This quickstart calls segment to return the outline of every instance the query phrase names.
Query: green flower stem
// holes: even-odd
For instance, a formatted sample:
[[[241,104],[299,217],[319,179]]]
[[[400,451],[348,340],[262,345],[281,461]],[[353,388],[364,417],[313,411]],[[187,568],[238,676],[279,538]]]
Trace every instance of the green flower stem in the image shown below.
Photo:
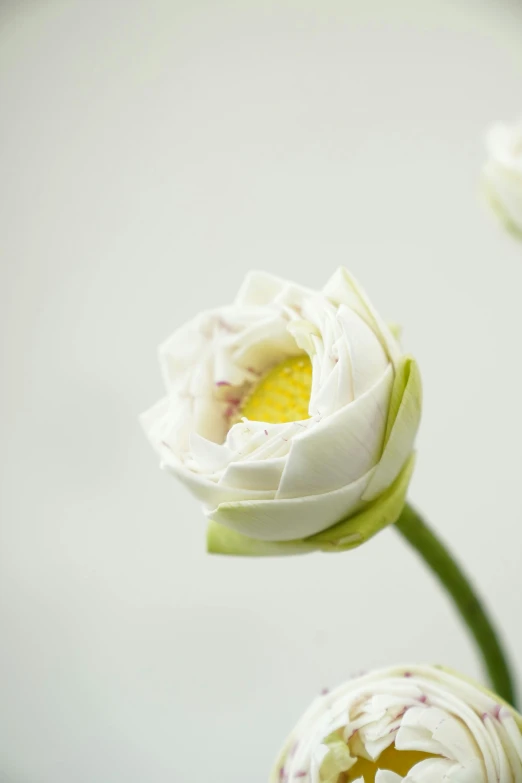
[[[513,681],[508,663],[499,638],[485,608],[479,599],[471,583],[447,548],[436,536],[419,514],[407,503],[395,525],[407,541],[418,553],[438,578],[453,600],[460,614],[473,636],[482,654],[485,665],[495,692],[512,706],[516,706]]]

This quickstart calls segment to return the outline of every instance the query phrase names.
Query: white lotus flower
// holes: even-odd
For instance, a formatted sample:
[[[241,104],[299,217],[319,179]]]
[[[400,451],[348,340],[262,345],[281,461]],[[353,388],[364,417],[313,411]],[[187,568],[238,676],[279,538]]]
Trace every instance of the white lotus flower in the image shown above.
[[[505,226],[510,231],[522,238],[522,119],[518,124],[511,126],[499,124],[492,127],[487,136],[487,147],[489,154],[489,159],[484,168],[484,180],[486,194],[492,207]]]
[[[211,551],[241,554],[276,554],[356,546],[399,517],[413,465],[412,451],[420,415],[420,380],[415,362],[401,351],[399,345],[352,277],[341,268],[319,293],[263,273],[249,273],[233,305],[201,314],[178,330],[160,349],[160,362],[168,395],[141,418],[151,443],[161,456],[162,466],[183,481],[204,506],[209,524],[208,546]]]
[[[378,783],[517,783],[522,780],[522,717],[492,694],[453,673],[429,666],[410,666],[380,670],[352,680],[318,698],[305,713],[290,736],[270,778],[270,783],[367,783],[371,781]]]

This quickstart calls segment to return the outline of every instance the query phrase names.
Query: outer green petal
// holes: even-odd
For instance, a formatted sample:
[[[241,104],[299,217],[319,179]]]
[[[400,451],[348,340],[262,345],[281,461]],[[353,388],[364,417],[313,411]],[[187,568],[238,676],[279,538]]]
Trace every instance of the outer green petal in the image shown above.
[[[400,515],[404,506],[408,487],[414,467],[415,455],[412,454],[394,483],[372,503],[358,513],[320,533],[304,540],[309,543],[313,542],[323,551],[341,551],[357,547],[373,536],[385,527],[396,522]]]
[[[364,500],[373,501],[396,479],[398,466],[404,465],[412,449],[420,421],[422,400],[422,388],[420,375],[416,361],[411,356],[404,356],[400,361],[396,369],[396,374],[390,402],[382,456],[370,481],[363,495]]]
[[[317,546],[304,540],[299,540],[280,542],[270,542],[251,538],[216,522],[210,521],[207,530],[207,551],[212,554],[244,556],[285,556],[299,554],[305,554],[317,550]]]

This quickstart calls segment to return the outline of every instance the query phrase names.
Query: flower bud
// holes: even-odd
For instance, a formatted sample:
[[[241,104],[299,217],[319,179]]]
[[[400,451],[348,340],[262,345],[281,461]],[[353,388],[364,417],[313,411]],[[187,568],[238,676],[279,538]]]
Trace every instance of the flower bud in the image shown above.
[[[421,398],[420,378],[415,361],[401,351],[396,339],[347,270],[340,269],[321,291],[314,291],[259,272],[248,275],[233,305],[201,314],[178,330],[160,349],[160,361],[168,395],[143,416],[143,425],[166,470],[178,477],[202,503],[209,522],[208,549],[216,553],[264,555],[354,548],[400,516],[413,466],[413,445],[420,418]]]
[[[522,717],[492,694],[453,673],[431,666],[407,666],[375,671],[352,680],[316,699],[302,717],[291,734],[270,777],[270,783],[397,783],[404,781],[411,783],[510,783],[522,780]]]

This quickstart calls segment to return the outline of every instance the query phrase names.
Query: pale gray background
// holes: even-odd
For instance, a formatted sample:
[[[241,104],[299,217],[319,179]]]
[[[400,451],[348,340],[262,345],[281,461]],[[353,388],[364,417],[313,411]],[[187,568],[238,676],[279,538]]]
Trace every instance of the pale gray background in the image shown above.
[[[301,710],[319,689],[363,668],[405,660],[442,662],[480,677],[477,655],[439,588],[392,529],[352,554],[258,561],[215,559],[205,554],[203,518],[196,502],[161,471],[137,424],[137,414],[162,395],[155,345],[197,310],[230,301],[247,269],[263,268],[317,287],[342,263],[358,276],[385,317],[403,322],[405,345],[419,357],[425,388],[425,406],[412,496],[466,563],[505,631],[518,673],[522,675],[521,572],[521,332],[522,248],[499,230],[477,196],[483,132],[490,121],[515,118],[522,110],[522,3],[503,1],[266,2],[92,2],[5,2],[0,6],[1,310],[2,376],[1,388],[0,781],[12,783],[246,783],[265,782],[273,756]]]

